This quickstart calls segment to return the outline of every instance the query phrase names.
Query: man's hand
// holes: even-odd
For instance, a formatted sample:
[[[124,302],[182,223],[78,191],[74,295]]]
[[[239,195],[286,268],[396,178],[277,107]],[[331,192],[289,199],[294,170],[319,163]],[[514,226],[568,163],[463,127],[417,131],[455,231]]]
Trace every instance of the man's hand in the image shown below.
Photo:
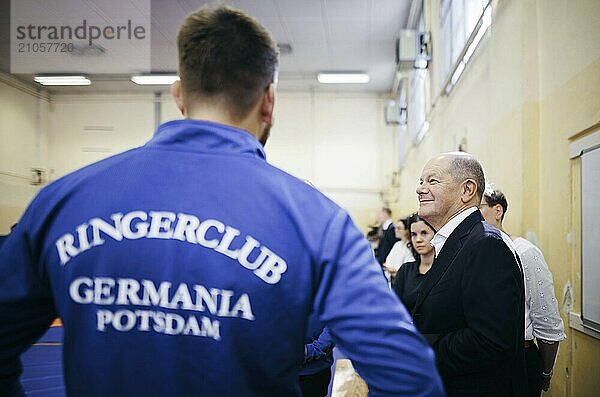
[[[550,387],[550,383],[553,373],[552,369],[549,373],[545,372],[542,371],[541,376],[542,380],[541,384],[543,392],[544,391],[548,391]]]
[[[304,347],[304,359],[303,363],[304,365],[307,361],[307,354],[308,352],[306,344]]]
[[[550,386],[550,381],[552,377],[554,364],[558,350],[559,345],[559,341],[549,341],[537,338],[537,344],[541,355],[542,361],[541,384],[544,391],[548,390]]]

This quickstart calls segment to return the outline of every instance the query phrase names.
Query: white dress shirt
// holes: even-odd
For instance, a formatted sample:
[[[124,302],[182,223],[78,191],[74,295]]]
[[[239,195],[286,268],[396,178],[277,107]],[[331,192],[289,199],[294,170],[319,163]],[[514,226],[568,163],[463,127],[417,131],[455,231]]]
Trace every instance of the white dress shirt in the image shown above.
[[[386,231],[393,222],[391,219],[387,219],[386,221],[382,223],[382,230],[385,231]]]
[[[435,257],[437,258],[443,247],[447,239],[460,223],[466,219],[470,215],[478,209],[477,207],[471,207],[464,210],[456,215],[452,218],[436,232],[430,243],[434,246],[435,250]]]
[[[501,231],[502,237],[506,245],[510,248],[514,255],[519,257],[523,269],[525,296],[525,340],[529,341],[538,338],[548,341],[560,341],[566,338],[564,331],[564,324],[558,312],[558,307],[554,292],[552,276],[540,250],[530,242],[520,236],[513,241],[505,232]]]
[[[525,305],[526,309],[525,328],[525,340],[532,340],[534,337],[548,341],[560,341],[566,338],[563,321],[558,312],[558,306],[554,291],[553,279],[541,251],[530,242],[522,237],[518,237],[513,241],[521,261],[525,280]]]

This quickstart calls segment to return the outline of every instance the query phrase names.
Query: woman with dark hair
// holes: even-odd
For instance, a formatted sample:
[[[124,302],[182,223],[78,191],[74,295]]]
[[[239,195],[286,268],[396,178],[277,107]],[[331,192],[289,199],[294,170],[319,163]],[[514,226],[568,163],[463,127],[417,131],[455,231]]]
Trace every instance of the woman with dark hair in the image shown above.
[[[430,242],[436,231],[429,223],[414,213],[408,219],[408,227],[410,238],[408,245],[413,254],[415,261],[406,263],[400,268],[392,285],[394,290],[409,312],[413,309],[417,298],[419,289],[421,285],[432,265],[435,256],[434,249]]]

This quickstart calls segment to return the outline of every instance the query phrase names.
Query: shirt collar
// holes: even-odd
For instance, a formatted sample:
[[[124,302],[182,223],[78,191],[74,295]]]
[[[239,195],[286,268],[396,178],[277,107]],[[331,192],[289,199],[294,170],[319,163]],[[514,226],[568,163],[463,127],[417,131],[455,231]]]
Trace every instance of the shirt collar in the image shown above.
[[[393,222],[391,219],[386,220],[382,225],[382,229],[386,231]]]
[[[185,119],[166,122],[158,127],[153,137],[145,146],[151,148],[163,148],[191,152],[202,152],[236,154],[256,157],[266,160],[266,156],[262,144],[249,132],[232,126],[204,120]]]
[[[456,215],[452,218],[436,232],[430,243],[434,246],[436,259],[441,251],[446,241],[459,224],[463,221],[470,215],[478,209],[474,206],[466,209]]]

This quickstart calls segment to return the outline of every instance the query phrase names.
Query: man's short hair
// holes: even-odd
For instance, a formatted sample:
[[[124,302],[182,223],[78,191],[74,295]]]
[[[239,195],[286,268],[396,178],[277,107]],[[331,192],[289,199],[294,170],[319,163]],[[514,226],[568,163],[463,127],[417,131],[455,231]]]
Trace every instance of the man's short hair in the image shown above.
[[[392,210],[388,207],[384,207],[380,210],[385,213],[390,217],[392,216]]]
[[[501,221],[503,220],[508,208],[508,203],[506,198],[502,191],[491,186],[486,186],[483,196],[486,202],[490,206],[494,206],[498,204],[502,206],[503,212],[501,217]]]
[[[222,96],[229,108],[232,117],[239,120],[243,119],[256,104],[264,91],[275,79],[278,60],[278,51],[276,43],[268,31],[253,18],[241,11],[223,5],[214,7],[203,7],[187,16],[179,30],[177,38],[179,57],[179,73],[184,99],[192,101],[197,98],[212,98],[216,96]]]
[[[479,199],[483,198],[483,194],[485,187],[485,178],[483,170],[479,162],[473,157],[469,155],[455,155],[450,162],[450,171],[456,180],[461,182],[467,179],[472,179],[476,182],[477,186],[476,192]]]

